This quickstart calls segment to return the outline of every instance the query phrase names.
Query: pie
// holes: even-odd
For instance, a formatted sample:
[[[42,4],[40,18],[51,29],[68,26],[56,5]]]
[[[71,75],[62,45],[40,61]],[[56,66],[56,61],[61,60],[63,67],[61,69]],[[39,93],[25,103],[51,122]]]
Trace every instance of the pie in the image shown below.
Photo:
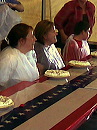
[[[12,101],[13,100],[8,97],[0,95],[0,108],[5,108],[10,107],[14,105],[14,102]]]
[[[83,67],[91,66],[90,62],[86,61],[82,61],[72,60],[68,62],[70,63],[69,64],[70,66]]]
[[[93,51],[95,52],[91,52],[91,55],[97,57],[97,51]]]
[[[61,70],[47,70],[44,75],[48,77],[60,78],[69,77],[70,75],[71,74],[67,71]]]

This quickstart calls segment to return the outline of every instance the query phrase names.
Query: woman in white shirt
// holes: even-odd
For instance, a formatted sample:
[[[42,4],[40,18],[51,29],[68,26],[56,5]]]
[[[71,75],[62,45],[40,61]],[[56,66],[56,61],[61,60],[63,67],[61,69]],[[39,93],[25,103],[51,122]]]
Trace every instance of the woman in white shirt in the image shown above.
[[[60,69],[64,67],[65,66],[61,57],[60,54],[59,54],[57,49],[54,44],[55,43],[57,42],[56,36],[57,34],[55,31],[55,27],[53,22],[47,20],[43,20],[39,22],[36,26],[34,32],[35,38],[36,36],[37,42],[35,44],[35,49],[37,58],[37,62],[42,65],[43,65],[44,68],[43,73],[48,69]]]
[[[33,58],[31,54],[31,52],[34,48],[34,46],[36,39],[34,35],[33,34],[33,29],[32,27],[27,25],[28,24],[21,23],[14,26],[9,33],[7,37],[7,42],[9,45],[9,46],[3,49],[0,53],[0,85],[6,88],[7,87],[12,86],[22,81],[33,81],[39,78],[39,74],[38,70],[36,66],[35,60]]]

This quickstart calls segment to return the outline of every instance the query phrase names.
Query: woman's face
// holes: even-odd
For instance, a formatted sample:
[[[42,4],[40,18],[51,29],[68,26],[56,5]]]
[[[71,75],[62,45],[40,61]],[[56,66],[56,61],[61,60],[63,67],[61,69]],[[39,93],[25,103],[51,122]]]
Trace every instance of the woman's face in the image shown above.
[[[56,26],[52,27],[50,31],[44,36],[45,44],[45,45],[49,45],[53,44],[57,42],[57,37],[56,39],[57,32],[55,31],[55,27]]]
[[[35,43],[36,39],[34,35],[33,36],[33,32],[34,31],[30,30],[26,38],[25,44],[27,49],[28,49],[28,51],[35,49],[34,48]]]

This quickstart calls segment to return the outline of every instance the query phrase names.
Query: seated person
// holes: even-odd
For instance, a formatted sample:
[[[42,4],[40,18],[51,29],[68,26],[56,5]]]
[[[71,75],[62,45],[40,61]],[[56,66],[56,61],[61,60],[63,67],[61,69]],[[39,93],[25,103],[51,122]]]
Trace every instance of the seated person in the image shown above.
[[[55,47],[54,42],[55,44],[57,40],[56,37],[57,33],[55,31],[55,27],[53,22],[47,20],[43,20],[39,22],[36,26],[34,32],[35,38],[36,36],[37,42],[35,44],[35,49],[37,58],[37,62],[41,65],[43,66],[43,70],[42,74],[43,73],[47,70],[52,69],[60,69],[64,67],[65,66],[61,57],[59,53],[58,52],[57,48]]]
[[[34,48],[34,46],[36,39],[33,34],[33,29],[32,27],[27,25],[28,24],[21,23],[16,25],[10,30],[10,31],[7,37],[7,42],[9,46],[8,46],[1,51],[0,54],[0,86],[3,86],[3,88],[6,88],[14,85],[22,81],[33,81],[39,78],[39,74],[38,69],[36,65],[35,59],[32,56],[32,52]]]
[[[68,64],[69,61],[72,60],[80,60],[90,54],[90,50],[89,46],[87,42],[87,40],[89,36],[89,28],[90,30],[89,25],[87,22],[80,21],[80,22],[76,24],[74,31],[74,34],[73,34],[67,39],[66,44],[63,51],[63,58],[65,63]]]

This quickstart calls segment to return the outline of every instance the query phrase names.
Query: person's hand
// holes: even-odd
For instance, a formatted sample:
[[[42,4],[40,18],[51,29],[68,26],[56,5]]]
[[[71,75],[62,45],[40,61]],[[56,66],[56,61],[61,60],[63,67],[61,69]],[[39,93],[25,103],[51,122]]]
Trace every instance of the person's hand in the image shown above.
[[[62,29],[60,29],[59,32],[61,36],[61,40],[63,44],[65,44],[68,37],[64,32],[64,30]]]
[[[44,72],[44,66],[42,64],[38,63],[37,62],[37,66],[39,73],[40,77],[43,76]]]
[[[17,4],[7,3],[6,4],[11,8],[15,8]]]
[[[16,10],[20,12],[23,12],[24,10],[24,8],[22,4],[21,3],[17,4],[7,3],[5,4],[7,5],[12,9]]]

